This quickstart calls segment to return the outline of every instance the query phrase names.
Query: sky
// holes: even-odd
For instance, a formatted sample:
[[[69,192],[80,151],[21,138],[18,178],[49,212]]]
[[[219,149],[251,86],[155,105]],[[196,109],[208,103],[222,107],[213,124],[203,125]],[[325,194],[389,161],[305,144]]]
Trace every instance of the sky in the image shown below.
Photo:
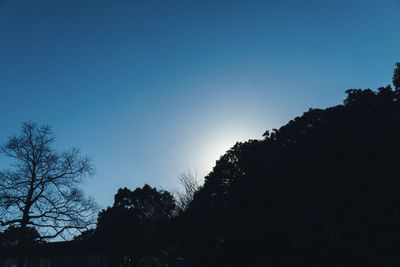
[[[212,169],[216,160],[237,141],[260,139],[266,130],[278,128],[310,108],[324,108],[342,103],[347,88],[377,88],[390,83],[395,62],[400,61],[399,0],[309,0],[219,1],[171,0],[147,1],[0,0],[0,139],[3,143],[9,137],[19,132],[22,122],[29,121],[51,125],[56,137],[55,149],[62,150],[74,146],[80,147],[83,154],[91,156],[96,173],[83,184],[83,189],[102,206],[112,205],[114,195],[119,187],[137,188],[147,184],[166,189],[178,188],[178,175],[188,169],[197,172],[200,180]]]

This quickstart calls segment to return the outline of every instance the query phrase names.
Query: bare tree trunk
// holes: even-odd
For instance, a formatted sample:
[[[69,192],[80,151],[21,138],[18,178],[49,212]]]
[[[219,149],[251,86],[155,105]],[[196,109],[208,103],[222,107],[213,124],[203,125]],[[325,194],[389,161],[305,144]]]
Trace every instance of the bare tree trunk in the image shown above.
[[[24,253],[25,247],[27,243],[26,241],[27,239],[26,232],[27,234],[27,226],[29,222],[29,213],[31,205],[31,201],[33,192],[33,182],[31,182],[31,188],[29,191],[24,210],[20,229],[19,233],[18,248],[18,252],[17,267],[24,267]],[[34,178],[31,180],[34,181]],[[33,177],[35,177],[34,174]]]

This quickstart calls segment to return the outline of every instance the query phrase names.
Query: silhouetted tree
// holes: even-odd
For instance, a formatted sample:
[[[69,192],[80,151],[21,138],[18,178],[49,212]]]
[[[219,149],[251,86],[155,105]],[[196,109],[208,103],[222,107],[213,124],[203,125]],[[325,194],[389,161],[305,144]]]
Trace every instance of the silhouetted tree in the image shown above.
[[[175,201],[173,197],[169,192],[150,187],[149,184],[131,191],[127,188],[119,189],[114,200],[114,205],[100,212],[98,220],[98,225],[95,234],[95,238],[111,250],[116,256],[114,264],[122,264],[122,266],[161,266],[165,266],[163,262],[166,260],[165,242],[167,231],[167,226],[172,218],[175,208]]]
[[[394,86],[396,90],[400,90],[400,63],[396,63],[396,67],[393,74],[393,78],[392,81]]]
[[[60,153],[53,150],[51,145],[55,141],[49,126],[39,126],[34,123],[24,123],[20,135],[12,137],[1,147],[1,153],[15,161],[13,167],[0,172],[0,220],[1,226],[12,226],[20,229],[19,243],[24,243],[27,231],[31,227],[38,229],[40,239],[47,239],[59,236],[64,237],[73,229],[85,229],[94,223],[96,206],[92,200],[84,197],[83,193],[77,188],[83,177],[92,173],[92,168],[89,158],[80,156],[79,150],[75,148]]]

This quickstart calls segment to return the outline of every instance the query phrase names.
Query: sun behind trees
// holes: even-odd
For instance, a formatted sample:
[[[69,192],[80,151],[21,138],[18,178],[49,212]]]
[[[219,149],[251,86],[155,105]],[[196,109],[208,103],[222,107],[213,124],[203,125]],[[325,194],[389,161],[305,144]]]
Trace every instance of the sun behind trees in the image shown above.
[[[38,232],[34,239],[44,240],[57,237],[66,238],[70,237],[74,230],[84,230],[94,225],[97,210],[96,205],[91,199],[85,197],[82,191],[77,187],[85,176],[91,175],[93,170],[89,157],[81,156],[78,148],[72,148],[67,151],[57,152],[51,147],[54,141],[53,135],[49,126],[39,126],[34,123],[27,122],[23,124],[20,135],[12,137],[0,148],[2,153],[13,160],[13,164],[11,168],[0,172],[0,223],[2,227],[11,227],[14,231],[18,230],[18,235],[13,237],[19,245],[28,242],[33,228]]]
[[[398,166],[400,161],[400,89],[397,84],[399,68],[398,64],[393,77],[394,89],[390,86],[382,87],[375,91],[368,89],[349,89],[343,104],[323,109],[311,109],[280,128],[265,132],[263,139],[237,143],[218,160],[214,168],[205,178],[204,186],[199,187],[191,182],[193,177],[187,175],[189,192],[182,205],[178,194],[178,212],[172,212],[172,205],[169,213],[153,213],[169,215],[155,217],[148,222],[141,218],[152,218],[152,213],[160,208],[161,195],[168,193],[147,186],[133,190],[120,189],[116,195],[114,206],[99,213],[98,228],[82,237],[100,243],[111,245],[108,249],[113,250],[117,266],[161,266],[230,266],[317,267],[398,266],[398,244],[400,240],[400,183]],[[173,203],[173,198],[168,197],[165,204]]]

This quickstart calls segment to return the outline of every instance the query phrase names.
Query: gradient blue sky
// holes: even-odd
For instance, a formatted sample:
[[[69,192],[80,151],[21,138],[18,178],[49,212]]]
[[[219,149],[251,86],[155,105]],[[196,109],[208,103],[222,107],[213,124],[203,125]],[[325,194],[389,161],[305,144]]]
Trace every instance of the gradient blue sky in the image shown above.
[[[278,127],[310,107],[325,107],[341,103],[348,88],[375,88],[390,83],[394,63],[400,59],[400,2],[396,0],[349,0],[325,1],[321,0],[229,1],[186,0],[178,1],[82,1],[0,0],[0,139],[4,141],[9,136],[18,132],[23,121],[34,121],[52,126],[57,138],[56,146],[61,149],[76,145],[93,158],[96,174],[84,184],[84,189],[102,205],[111,205],[117,188],[125,186],[132,188],[146,184],[168,188],[177,186],[177,175],[186,169],[197,169],[200,177],[207,174],[221,154],[237,141],[260,138],[265,130]]]

